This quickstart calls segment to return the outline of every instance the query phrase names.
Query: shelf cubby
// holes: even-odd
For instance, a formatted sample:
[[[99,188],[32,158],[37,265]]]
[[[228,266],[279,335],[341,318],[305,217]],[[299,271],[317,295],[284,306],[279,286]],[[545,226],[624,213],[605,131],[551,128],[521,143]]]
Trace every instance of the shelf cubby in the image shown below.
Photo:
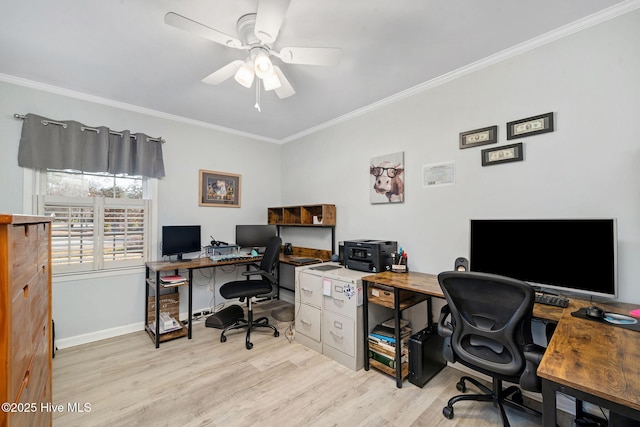
[[[268,208],[268,224],[282,225],[307,226],[315,226],[334,227],[336,224],[336,210],[335,205],[327,204],[321,204],[317,205],[305,205],[278,207],[272,207]]]

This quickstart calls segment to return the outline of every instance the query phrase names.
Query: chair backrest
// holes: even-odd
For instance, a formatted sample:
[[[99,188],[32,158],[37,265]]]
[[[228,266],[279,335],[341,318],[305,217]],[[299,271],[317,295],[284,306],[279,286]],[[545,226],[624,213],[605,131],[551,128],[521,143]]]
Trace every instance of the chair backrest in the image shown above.
[[[502,276],[475,272],[452,271],[440,273],[438,279],[451,312],[453,332],[450,338],[450,344],[456,358],[463,362],[489,374],[493,373],[505,377],[516,377],[523,372],[525,365],[523,346],[532,343],[531,322],[534,300],[534,289],[526,282]]]
[[[265,251],[262,259],[260,263],[260,269],[265,271],[273,275],[278,265],[280,252],[282,243],[282,239],[277,236],[272,236],[267,242]],[[262,277],[266,279],[266,277]]]

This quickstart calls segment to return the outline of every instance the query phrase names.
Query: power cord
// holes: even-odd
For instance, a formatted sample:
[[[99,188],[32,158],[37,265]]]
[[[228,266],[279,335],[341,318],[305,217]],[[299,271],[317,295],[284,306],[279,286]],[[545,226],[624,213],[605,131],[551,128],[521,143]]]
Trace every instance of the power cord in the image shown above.
[[[285,332],[285,336],[289,342],[290,343],[292,343],[294,339],[295,334],[295,330],[292,323],[288,327]]]

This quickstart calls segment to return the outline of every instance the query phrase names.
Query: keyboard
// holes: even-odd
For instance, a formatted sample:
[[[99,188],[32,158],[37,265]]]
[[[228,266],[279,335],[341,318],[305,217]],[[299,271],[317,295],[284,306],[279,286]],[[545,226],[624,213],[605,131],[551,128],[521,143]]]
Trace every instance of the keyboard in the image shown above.
[[[561,296],[551,294],[543,293],[536,292],[535,297],[535,302],[541,304],[565,308],[569,305],[569,299]]]
[[[221,261],[244,260],[257,260],[262,259],[262,256],[254,256],[246,254],[227,254],[223,255],[213,255],[208,257],[214,262]]]

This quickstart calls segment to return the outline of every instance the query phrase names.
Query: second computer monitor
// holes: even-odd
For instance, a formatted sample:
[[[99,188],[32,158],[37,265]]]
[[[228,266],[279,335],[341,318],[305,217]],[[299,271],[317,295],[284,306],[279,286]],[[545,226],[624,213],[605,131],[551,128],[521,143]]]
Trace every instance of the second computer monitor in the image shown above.
[[[277,229],[275,225],[236,225],[236,245],[237,245],[243,248],[258,248],[259,253],[264,251],[268,240],[272,237],[277,235]]]

